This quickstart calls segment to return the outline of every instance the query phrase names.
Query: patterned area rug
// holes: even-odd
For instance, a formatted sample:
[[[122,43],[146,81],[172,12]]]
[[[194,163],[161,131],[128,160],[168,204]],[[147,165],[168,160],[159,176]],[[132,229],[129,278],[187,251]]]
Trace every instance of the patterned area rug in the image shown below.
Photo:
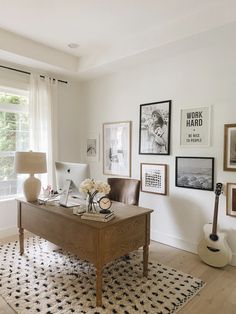
[[[47,241],[38,237],[33,237],[25,240],[25,252],[24,256],[19,255],[18,241],[0,246],[0,293],[11,307],[18,313],[61,313],[118,314],[122,313],[126,314],[141,313],[158,314],[175,313],[205,285],[201,280],[156,262],[149,262],[149,274],[147,279],[142,277],[142,268],[141,257],[139,253],[132,253],[130,260],[119,259],[107,265],[104,270],[103,277],[103,307],[98,309],[95,305],[95,268],[90,264],[77,258],[73,255],[60,251],[48,251]]]

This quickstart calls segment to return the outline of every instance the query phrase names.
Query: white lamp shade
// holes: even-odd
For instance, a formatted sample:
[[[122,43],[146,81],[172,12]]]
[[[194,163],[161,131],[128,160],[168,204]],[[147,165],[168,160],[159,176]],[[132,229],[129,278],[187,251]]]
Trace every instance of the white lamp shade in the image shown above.
[[[15,173],[24,173],[31,174],[46,173],[47,171],[46,157],[46,153],[28,151],[30,152],[16,152],[15,154],[14,167]]]

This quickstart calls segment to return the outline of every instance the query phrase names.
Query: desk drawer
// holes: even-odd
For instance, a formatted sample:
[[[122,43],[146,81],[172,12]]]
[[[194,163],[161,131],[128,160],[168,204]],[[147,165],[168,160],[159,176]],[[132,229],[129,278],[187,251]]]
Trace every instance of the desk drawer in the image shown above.
[[[111,226],[105,229],[102,235],[103,262],[106,263],[114,259],[137,249],[145,244],[147,232],[147,227],[146,215],[145,215],[134,218],[125,220],[120,223]]]
[[[95,263],[96,259],[96,252],[94,248],[96,244],[97,238],[96,230],[95,230],[87,225],[86,226],[78,221],[77,222],[60,215],[56,215],[48,211],[43,210],[40,208],[34,207],[27,204],[22,204],[21,207],[21,220],[20,218],[21,227],[55,244],[68,251],[77,255],[82,259],[86,259],[94,263]]]

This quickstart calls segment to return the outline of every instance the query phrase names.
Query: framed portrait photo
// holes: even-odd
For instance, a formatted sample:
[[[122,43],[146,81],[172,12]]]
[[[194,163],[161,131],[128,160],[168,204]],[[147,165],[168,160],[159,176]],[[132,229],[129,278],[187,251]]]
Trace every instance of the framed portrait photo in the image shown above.
[[[199,107],[187,109],[181,109],[181,115],[180,138],[180,146],[198,146],[202,147],[210,145],[210,134],[211,128],[210,130],[211,120],[211,107]]]
[[[214,158],[210,157],[176,157],[176,168],[175,185],[178,187],[212,191],[214,190]]]
[[[227,171],[236,171],[236,124],[225,124],[224,127],[224,170]]]
[[[104,123],[103,126],[103,172],[104,174],[121,176],[126,177],[130,177],[131,173],[131,121],[126,121],[124,122],[120,122]]]
[[[141,172],[140,170],[141,176],[141,191],[143,192],[159,194],[166,195],[167,193],[167,165],[165,164],[159,164],[141,163]]]
[[[226,214],[231,216],[235,216],[236,218],[236,183],[227,183],[226,188]]]
[[[170,155],[170,139],[171,105],[171,100],[164,101],[144,104],[140,104],[140,114],[139,137],[139,154],[158,155]]]

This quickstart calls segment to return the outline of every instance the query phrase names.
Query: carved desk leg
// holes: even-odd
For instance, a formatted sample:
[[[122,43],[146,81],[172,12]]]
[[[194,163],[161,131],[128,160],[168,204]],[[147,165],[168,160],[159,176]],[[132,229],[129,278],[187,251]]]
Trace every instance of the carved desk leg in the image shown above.
[[[101,307],[102,305],[102,272],[103,268],[99,266],[99,268],[97,265],[96,272],[96,305],[97,307]]]
[[[24,253],[24,229],[20,227],[19,230],[19,237],[20,251],[20,255],[23,255]]]
[[[148,261],[149,247],[148,245],[144,245],[143,248],[143,276],[146,277],[148,276]]]
[[[24,253],[24,229],[22,227],[22,212],[21,203],[18,199],[17,204],[17,222],[19,230],[19,239],[20,251],[20,255],[23,255]]]
[[[146,222],[145,239],[145,245],[143,247],[143,276],[147,277],[148,275],[148,258],[149,252],[150,234],[150,214],[147,214],[146,217]]]

